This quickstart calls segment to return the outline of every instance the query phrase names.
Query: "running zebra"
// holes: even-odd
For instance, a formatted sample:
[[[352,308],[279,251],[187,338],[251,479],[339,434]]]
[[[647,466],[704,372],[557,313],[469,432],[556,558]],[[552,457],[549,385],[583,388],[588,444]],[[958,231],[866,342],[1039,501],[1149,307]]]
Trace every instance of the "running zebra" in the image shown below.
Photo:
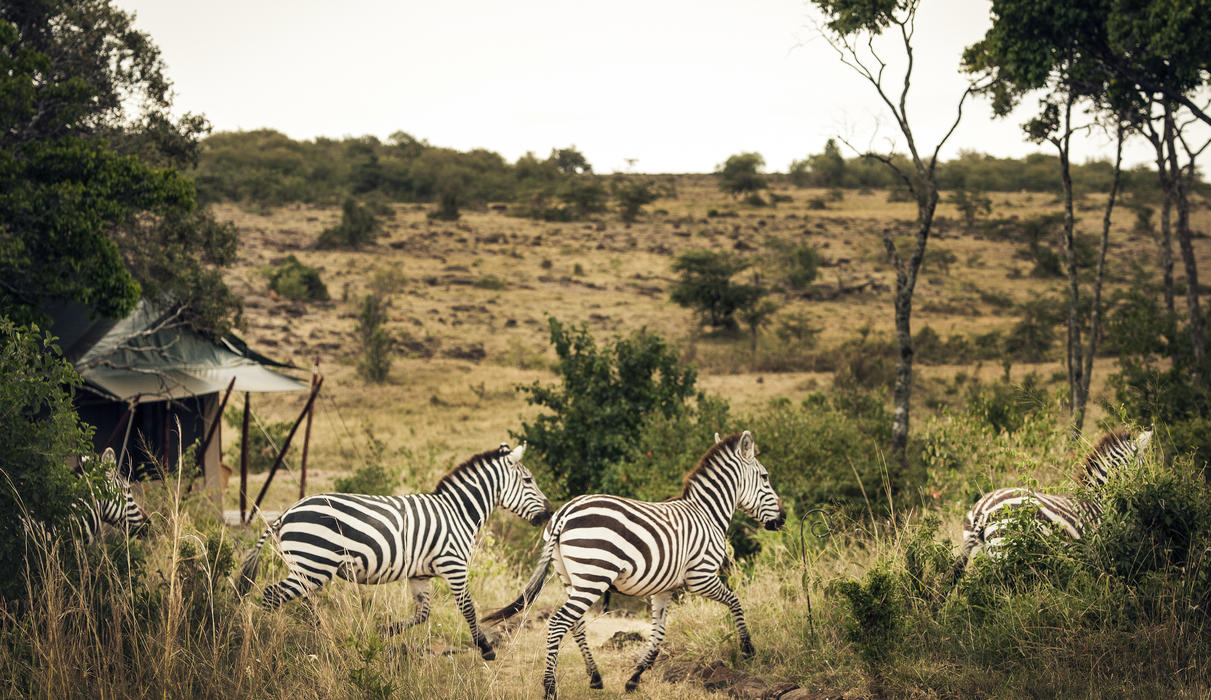
[[[1153,433],[1150,429],[1134,437],[1126,427],[1102,435],[1083,461],[1079,481],[1086,497],[1045,493],[1022,487],[1001,488],[984,495],[969,511],[965,517],[962,549],[955,562],[951,576],[956,579],[961,575],[973,551],[980,546],[992,556],[1001,542],[1000,531],[1006,521],[1009,509],[1023,507],[1035,509],[1037,518],[1074,539],[1079,539],[1100,522],[1102,513],[1101,490],[1113,472],[1130,464],[1149,446]]]
[[[134,500],[128,480],[119,473],[115,453],[112,448],[105,448],[100,461],[104,465],[109,494],[94,493],[77,501],[74,508],[79,514],[72,523],[72,531],[77,531],[86,543],[92,542],[102,525],[106,523],[125,530],[128,535],[140,535],[145,531],[149,522],[149,516]]]
[[[556,697],[556,668],[559,648],[564,635],[570,630],[585,659],[591,689],[604,687],[586,640],[584,614],[608,589],[632,596],[650,596],[653,625],[648,645],[626,685],[628,692],[637,688],[641,674],[653,664],[665,632],[665,615],[673,591],[682,588],[727,605],[734,619],[744,656],[755,653],[739,600],[717,575],[725,559],[726,529],[737,506],[773,531],[784,524],[785,514],[764,466],[758,461],[754,437],[747,431],[717,441],[685,479],[681,496],[661,503],[650,503],[607,495],[584,495],[573,499],[558,510],[544,530],[545,545],[541,557],[521,596],[510,605],[485,617],[484,622],[506,619],[533,603],[544,585],[548,567],[552,562],[568,593],[568,600],[549,618],[544,688],[547,699]]]
[[[467,587],[468,565],[476,534],[497,504],[538,526],[552,514],[552,506],[522,462],[525,444],[511,451],[506,443],[498,448],[476,455],[440,479],[432,493],[395,497],[333,493],[309,496],[290,507],[267,528],[244,561],[236,586],[243,596],[256,579],[260,551],[271,533],[278,533],[279,548],[291,572],[287,578],[264,588],[262,604],[267,610],[314,591],[336,577],[362,584],[377,584],[406,579],[417,607],[411,619],[388,627],[389,635],[429,619],[432,576],[445,579],[485,661],[495,659],[494,651],[480,629]]]

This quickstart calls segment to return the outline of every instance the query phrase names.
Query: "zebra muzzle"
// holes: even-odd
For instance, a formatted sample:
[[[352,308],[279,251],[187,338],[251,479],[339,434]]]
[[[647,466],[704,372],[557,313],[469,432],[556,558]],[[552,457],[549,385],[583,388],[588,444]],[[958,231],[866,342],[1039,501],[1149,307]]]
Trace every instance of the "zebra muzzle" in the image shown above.
[[[786,519],[786,514],[784,510],[780,510],[777,516],[773,519],[764,523],[764,528],[771,531],[780,530],[784,526]]]

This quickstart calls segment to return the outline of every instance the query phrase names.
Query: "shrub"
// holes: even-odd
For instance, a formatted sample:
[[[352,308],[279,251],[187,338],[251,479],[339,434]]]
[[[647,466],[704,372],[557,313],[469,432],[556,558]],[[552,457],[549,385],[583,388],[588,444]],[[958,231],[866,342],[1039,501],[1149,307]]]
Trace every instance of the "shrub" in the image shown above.
[[[41,333],[35,326],[21,327],[0,316],[0,437],[0,454],[4,455],[0,469],[0,601],[13,601],[24,595],[26,539],[24,520],[26,516],[52,527],[63,527],[72,514],[71,505],[87,488],[83,481],[75,479],[66,464],[69,457],[91,453],[91,430],[79,421],[71,403],[72,392],[81,382],[71,364],[62,357],[52,335]]]
[[[733,195],[747,194],[756,192],[767,187],[767,180],[759,171],[766,165],[763,158],[759,153],[751,152],[731,156],[722,164],[717,167],[715,174],[719,181],[719,186],[721,190]]]
[[[882,562],[868,570],[862,580],[840,580],[833,582],[832,587],[841,597],[847,608],[845,631],[846,639],[857,648],[859,654],[876,675],[880,675],[879,667],[893,654],[899,644],[905,621],[905,606],[902,591],[902,582],[897,574],[890,570],[886,562]]]
[[[561,492],[570,495],[603,491],[606,484],[617,483],[616,466],[632,453],[639,441],[644,423],[658,415],[673,419],[686,411],[686,400],[694,394],[696,371],[691,367],[680,367],[676,354],[659,335],[642,331],[599,348],[585,325],[567,327],[552,317],[549,321],[550,338],[558,358],[559,385],[543,385],[537,382],[520,388],[528,394],[527,403],[549,409],[552,413],[540,415],[532,422],[523,422],[521,434],[558,482]]]
[[[403,469],[402,462],[393,467],[387,464],[385,443],[376,437],[368,426],[364,426],[367,454],[362,465],[358,466],[349,476],[336,478],[333,483],[333,488],[336,492],[390,496],[394,494],[400,483]]]
[[[282,296],[291,299],[313,301],[327,301],[330,297],[326,286],[320,278],[318,270],[305,265],[292,255],[279,265],[266,271],[270,289]]]
[[[375,383],[383,383],[389,374],[395,342],[394,338],[385,326],[387,319],[387,303],[378,294],[369,294],[364,297],[355,328],[355,332],[361,345],[361,355],[357,367],[358,374],[367,381]]]
[[[644,206],[656,200],[660,196],[655,186],[655,182],[649,179],[640,180],[616,176],[611,187],[614,197],[618,203],[621,217],[623,222],[630,224],[636,221]]]
[[[360,204],[350,197],[342,203],[342,218],[338,225],[324,230],[317,240],[316,247],[320,249],[349,248],[357,249],[374,241],[377,237],[381,228],[381,223],[373,211],[368,207]]]

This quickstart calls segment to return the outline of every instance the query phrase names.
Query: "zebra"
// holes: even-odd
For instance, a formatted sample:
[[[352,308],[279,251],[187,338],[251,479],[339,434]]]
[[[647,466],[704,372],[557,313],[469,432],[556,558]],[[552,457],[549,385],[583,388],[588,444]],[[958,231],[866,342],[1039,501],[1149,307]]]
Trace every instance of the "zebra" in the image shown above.
[[[122,529],[129,535],[142,535],[150,523],[149,515],[134,501],[129,481],[119,473],[114,449],[107,447],[101,457],[101,463],[105,470],[105,479],[108,485],[108,493],[93,493],[74,502],[73,508],[77,515],[72,519],[71,527],[87,544],[92,542],[103,524],[109,524]],[[89,458],[85,456],[82,461],[87,462]]]
[[[569,629],[584,658],[592,689],[602,689],[602,680],[586,641],[584,614],[609,588],[625,595],[650,596],[653,625],[647,647],[626,684],[626,691],[634,691],[642,675],[654,662],[665,633],[665,616],[673,591],[683,588],[728,606],[739,634],[741,651],[746,657],[755,654],[740,602],[718,575],[726,554],[726,530],[737,507],[764,524],[766,529],[777,530],[785,523],[785,511],[770,484],[767,469],[758,461],[756,444],[750,431],[720,439],[716,433],[716,442],[685,477],[681,496],[657,504],[608,495],[583,495],[570,500],[555,513],[543,532],[545,543],[540,559],[521,596],[509,605],[484,617],[484,623],[506,619],[533,603],[541,590],[552,561],[569,597],[549,619],[543,684],[546,698],[556,697],[556,667],[560,643]]]
[[[994,557],[1001,540],[1000,530],[1006,522],[1010,509],[1023,507],[1035,509],[1037,519],[1074,539],[1080,539],[1100,522],[1102,513],[1101,490],[1112,473],[1135,461],[1150,444],[1153,430],[1146,430],[1134,437],[1130,429],[1124,427],[1102,435],[1083,460],[1079,482],[1086,496],[1050,494],[1023,487],[1011,487],[996,489],[978,500],[965,516],[962,548],[952,568],[951,579],[957,579],[962,573],[973,551],[980,547]]]
[[[377,584],[406,579],[417,609],[408,621],[391,625],[385,630],[388,635],[427,621],[430,612],[431,578],[438,575],[447,582],[484,661],[495,659],[494,651],[479,627],[467,584],[469,562],[476,534],[497,504],[538,526],[545,523],[554,509],[522,462],[525,443],[512,450],[503,442],[498,449],[477,454],[441,478],[432,493],[396,497],[333,493],[309,496],[295,503],[270,524],[244,560],[237,582],[238,593],[246,595],[256,578],[260,551],[271,533],[277,533],[280,550],[290,572],[286,579],[264,587],[262,607],[271,610],[293,599],[313,592],[336,577],[362,584]]]

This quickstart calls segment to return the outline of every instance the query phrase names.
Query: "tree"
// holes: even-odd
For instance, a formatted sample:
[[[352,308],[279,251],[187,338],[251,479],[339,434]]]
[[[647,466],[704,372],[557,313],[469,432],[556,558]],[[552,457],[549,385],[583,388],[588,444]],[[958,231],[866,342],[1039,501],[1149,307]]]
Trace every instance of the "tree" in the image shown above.
[[[119,317],[133,308],[140,294],[173,305],[183,304],[190,308],[184,316],[201,331],[223,333],[239,315],[239,300],[227,290],[215,269],[234,259],[236,232],[195,207],[193,185],[180,171],[196,163],[199,138],[210,128],[202,117],[188,114],[175,121],[171,118],[171,84],[165,76],[159,53],[148,37],[132,28],[131,17],[103,0],[36,0],[0,5],[0,94],[5,95],[0,113],[0,299],[0,312],[18,319],[38,318],[44,300],[64,296],[93,306],[98,313]]]
[[[660,196],[652,180],[630,178],[620,175],[616,175],[611,184],[613,194],[618,203],[622,220],[628,227],[635,222],[645,205],[654,201]]]
[[[681,279],[674,284],[670,297],[672,301],[682,306],[695,309],[699,312],[702,323],[716,329],[736,329],[734,314],[755,304],[764,293],[757,286],[733,282],[733,277],[750,266],[751,262],[726,253],[706,250],[694,250],[681,254],[673,263],[673,270],[681,273]]]
[[[381,230],[381,222],[372,210],[365,205],[360,204],[352,198],[346,198],[342,205],[342,215],[340,223],[323,231],[316,242],[316,247],[320,249],[351,248],[355,250],[374,241]]]
[[[793,183],[798,186],[841,187],[844,181],[846,166],[845,160],[835,139],[831,138],[826,141],[823,153],[808,156],[805,160],[793,162],[789,173]]]
[[[721,190],[733,195],[738,195],[756,192],[767,187],[767,180],[760,172],[765,164],[763,157],[759,153],[747,152],[731,156],[724,163],[717,167],[715,174],[719,180],[719,186]]]
[[[550,338],[559,359],[558,369],[561,385],[543,385],[537,382],[521,389],[529,394],[527,402],[550,410],[530,423],[523,422],[521,435],[560,481],[561,491],[569,496],[602,491],[613,492],[610,488],[620,462],[632,454],[648,421],[659,416],[669,419],[681,416],[694,392],[696,370],[679,365],[676,353],[656,334],[642,331],[599,348],[585,325],[566,327],[554,317],[549,320]]]
[[[898,356],[893,394],[892,457],[901,470],[907,469],[907,447],[913,374],[913,352],[911,328],[912,303],[915,286],[930,234],[939,197],[937,179],[938,154],[961,120],[963,103],[973,90],[969,87],[958,100],[955,119],[930,154],[919,147],[908,115],[907,104],[914,64],[913,42],[916,14],[920,0],[811,0],[826,14],[822,32],[842,61],[872,86],[895,120],[908,152],[907,163],[891,154],[867,153],[867,157],[883,163],[911,193],[917,205],[915,241],[906,259],[898,248],[890,229],[884,230],[883,241],[896,271],[894,310]],[[896,35],[904,53],[905,67],[897,95],[886,71],[887,63],[879,53],[873,38],[890,29]]]
[[[1068,288],[1066,363],[1074,435],[1079,435],[1083,426],[1092,370],[1092,355],[1096,350],[1105,254],[1121,169],[1121,151],[1128,98],[1111,87],[1111,79],[1102,63],[1081,51],[1086,22],[1096,21],[1096,10],[1060,2],[1050,7],[1054,16],[1036,14],[1043,2],[1025,9],[1020,4],[996,0],[993,7],[993,24],[983,39],[964,51],[965,70],[984,76],[996,114],[1006,115],[1029,91],[1044,90],[1039,114],[1022,126],[1032,141],[1051,143],[1057,149],[1064,204],[1063,236]],[[1119,144],[1104,222],[1101,248],[1094,285],[1087,355],[1082,339],[1083,325],[1070,162],[1072,135],[1082,127],[1074,126],[1073,111],[1079,102],[1088,102],[1094,110],[1111,116]]]
[[[357,373],[368,382],[381,383],[387,379],[392,362],[391,353],[395,344],[394,338],[385,326],[387,319],[387,303],[378,294],[369,294],[364,297],[355,331],[362,348],[362,356],[357,365]]]

